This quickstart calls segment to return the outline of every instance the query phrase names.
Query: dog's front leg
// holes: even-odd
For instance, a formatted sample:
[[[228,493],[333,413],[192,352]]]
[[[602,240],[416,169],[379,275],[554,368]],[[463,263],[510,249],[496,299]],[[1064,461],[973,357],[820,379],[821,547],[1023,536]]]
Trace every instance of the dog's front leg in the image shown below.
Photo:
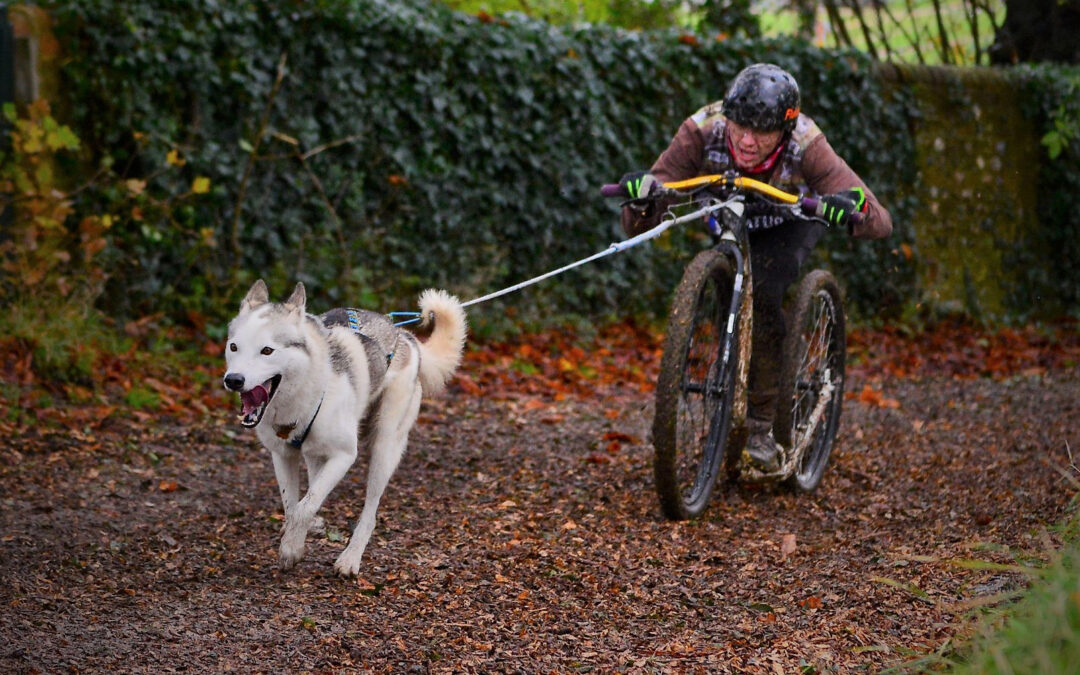
[[[339,441],[337,448],[331,450],[325,460],[314,474],[309,476],[308,490],[303,498],[298,502],[290,515],[286,517],[285,530],[282,536],[279,552],[279,567],[284,570],[291,569],[303,556],[306,536],[314,521],[318,512],[329,493],[344,476],[356,458],[356,442],[354,437],[347,447],[344,441]],[[322,448],[312,448],[321,452]]]
[[[288,448],[282,451],[271,452],[275,474],[278,485],[286,524],[292,516],[292,512],[299,500],[300,468],[300,452]]]

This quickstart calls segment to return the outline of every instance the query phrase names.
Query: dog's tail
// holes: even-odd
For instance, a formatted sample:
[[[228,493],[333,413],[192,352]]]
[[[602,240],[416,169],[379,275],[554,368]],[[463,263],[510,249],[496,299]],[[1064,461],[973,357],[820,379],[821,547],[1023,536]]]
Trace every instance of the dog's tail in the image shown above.
[[[430,331],[430,336],[420,344],[421,355],[419,376],[424,395],[433,395],[441,393],[461,362],[467,330],[467,321],[465,311],[456,297],[442,290],[429,289],[420,294],[419,303],[422,319],[418,332],[423,333]]]

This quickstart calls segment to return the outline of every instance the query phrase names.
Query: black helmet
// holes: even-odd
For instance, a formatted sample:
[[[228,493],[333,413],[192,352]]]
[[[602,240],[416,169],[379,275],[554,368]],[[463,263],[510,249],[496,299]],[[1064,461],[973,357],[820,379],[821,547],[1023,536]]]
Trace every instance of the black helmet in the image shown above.
[[[800,97],[798,85],[792,75],[774,64],[756,64],[743,69],[733,80],[723,100],[723,112],[725,116],[740,125],[757,131],[793,130],[800,110]]]

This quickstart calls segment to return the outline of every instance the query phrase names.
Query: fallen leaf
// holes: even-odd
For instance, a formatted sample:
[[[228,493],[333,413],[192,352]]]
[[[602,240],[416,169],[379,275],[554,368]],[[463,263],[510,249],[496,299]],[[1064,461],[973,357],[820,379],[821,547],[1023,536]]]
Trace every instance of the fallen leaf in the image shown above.
[[[785,559],[796,551],[796,534],[784,534],[782,537],[780,550],[782,559]]]

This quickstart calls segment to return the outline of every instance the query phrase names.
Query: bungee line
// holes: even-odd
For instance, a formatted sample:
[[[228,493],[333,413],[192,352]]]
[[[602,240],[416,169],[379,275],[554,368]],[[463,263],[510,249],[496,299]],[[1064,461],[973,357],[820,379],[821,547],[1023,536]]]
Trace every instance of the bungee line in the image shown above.
[[[674,225],[703,216],[710,212],[714,208],[704,208],[678,217],[667,217],[660,223],[651,229],[621,242],[613,242],[607,249],[569,264],[565,266],[500,290],[465,302],[461,307],[466,307],[484,302],[522,289],[585,264],[628,249],[655,238]]]
[[[480,297],[462,303],[462,308],[482,303],[522,289],[575,268],[602,258],[628,249],[655,238],[674,225],[704,216],[716,209],[710,206],[677,217],[671,215],[649,230],[621,242],[614,242],[606,249],[557,269]],[[414,318],[393,324],[399,326],[420,321],[420,314],[413,312],[391,312],[389,316],[409,316]]]

